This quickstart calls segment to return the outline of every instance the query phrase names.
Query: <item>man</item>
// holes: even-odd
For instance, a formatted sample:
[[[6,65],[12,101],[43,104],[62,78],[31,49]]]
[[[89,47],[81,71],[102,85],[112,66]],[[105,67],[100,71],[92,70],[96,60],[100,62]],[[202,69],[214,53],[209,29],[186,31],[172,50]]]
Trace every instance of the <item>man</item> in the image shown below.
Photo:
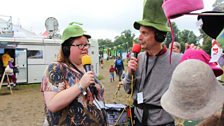
[[[123,73],[124,68],[123,61],[119,55],[118,57],[115,61],[115,66],[116,72],[119,78],[119,83],[121,81],[121,77]]]
[[[170,52],[163,46],[162,42],[165,40],[166,34],[169,30],[169,27],[166,25],[167,21],[163,11],[161,7],[162,3],[162,0],[146,0],[144,3],[143,20],[134,22],[134,28],[140,31],[139,40],[142,49],[146,50],[138,55],[138,58],[132,57],[128,63],[128,74],[123,80],[124,88],[127,93],[131,93],[133,88],[133,98],[135,121],[135,126],[145,126],[143,125],[152,126],[174,126],[174,121],[172,117],[161,107],[160,100],[164,92],[168,89],[172,74],[180,59],[180,54],[174,53],[172,55],[172,62],[170,65]],[[134,86],[132,89],[132,75],[135,77],[134,82]]]

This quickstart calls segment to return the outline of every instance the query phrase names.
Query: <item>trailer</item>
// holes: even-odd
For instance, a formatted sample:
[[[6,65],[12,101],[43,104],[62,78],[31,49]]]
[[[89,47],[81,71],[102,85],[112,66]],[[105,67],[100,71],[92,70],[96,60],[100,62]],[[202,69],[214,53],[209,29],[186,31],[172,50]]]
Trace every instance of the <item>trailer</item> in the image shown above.
[[[19,73],[16,73],[17,81],[18,84],[23,83],[40,83],[42,79],[42,77],[46,68],[51,62],[56,61],[58,52],[60,48],[61,40],[59,39],[48,39],[35,37],[33,38],[24,37],[26,38],[14,37],[0,37],[0,56],[2,59],[2,55],[7,52],[11,57],[15,59],[14,64],[14,65],[18,67]],[[90,42],[91,46],[89,50],[89,54],[92,58],[92,62],[93,70],[98,77],[99,73],[99,57],[98,44],[96,40],[91,39]],[[0,60],[0,75],[3,75],[4,71],[2,60]]]

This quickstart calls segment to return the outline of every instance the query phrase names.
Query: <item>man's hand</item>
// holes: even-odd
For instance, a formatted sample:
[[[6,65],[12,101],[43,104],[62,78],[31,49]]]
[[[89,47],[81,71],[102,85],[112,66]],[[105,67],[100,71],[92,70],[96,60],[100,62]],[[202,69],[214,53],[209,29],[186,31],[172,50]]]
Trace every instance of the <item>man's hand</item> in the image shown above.
[[[137,60],[138,62],[137,58],[133,57],[131,57],[128,63],[128,67],[127,71],[128,69],[128,74],[131,74],[137,70],[138,66],[138,64]]]
[[[188,49],[197,49],[195,50],[202,49],[200,47],[193,44],[194,43],[191,44],[185,43],[185,51]]]

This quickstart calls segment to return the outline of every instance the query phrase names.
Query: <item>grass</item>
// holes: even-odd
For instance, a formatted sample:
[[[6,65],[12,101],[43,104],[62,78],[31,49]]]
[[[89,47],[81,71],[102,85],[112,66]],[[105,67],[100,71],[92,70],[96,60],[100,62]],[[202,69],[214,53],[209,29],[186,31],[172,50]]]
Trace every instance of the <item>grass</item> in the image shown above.
[[[127,96],[128,96],[125,92],[122,86],[119,85],[118,76],[115,76],[115,80],[114,82],[110,82],[109,75],[109,69],[111,65],[114,65],[114,59],[109,59],[111,60],[105,60],[104,63],[103,68],[100,68],[99,72],[100,74],[99,73],[99,78],[101,82],[104,87],[105,91],[105,96],[104,94],[105,100],[105,102],[108,103],[116,103],[114,102],[118,103],[125,104],[129,103],[127,101]],[[127,62],[125,60],[124,62],[124,66],[127,66]]]
[[[117,76],[115,76],[115,80],[114,82],[110,82],[109,77],[109,68],[113,63],[114,65],[114,60],[112,59],[107,61],[105,61],[104,64],[103,68],[100,68],[100,74],[98,77],[104,87],[105,91],[104,98],[105,98],[105,102],[106,104],[113,103],[128,104],[128,96],[125,92],[122,86],[119,85]],[[13,99],[17,101],[19,100],[26,99],[26,101],[25,103],[31,103],[33,100],[36,103],[31,106],[37,105],[36,106],[40,107],[40,109],[38,112],[41,116],[43,113],[43,108],[41,108],[43,104],[43,101],[42,96],[40,90],[40,83],[36,83],[34,84],[18,84],[15,90],[13,90],[13,98],[10,94],[10,92],[7,88],[7,86],[3,86],[1,91],[0,89],[0,92],[1,98],[10,99],[8,100],[15,98]],[[185,121],[184,126],[194,126],[200,121]],[[20,106],[23,106],[24,103],[21,104],[18,102],[14,103]],[[125,68],[127,68],[127,63],[128,62],[124,61]],[[25,109],[26,108],[22,109],[25,110]]]
[[[103,68],[100,68],[99,73],[100,73],[98,77],[98,78],[104,87],[105,94],[104,95],[106,104],[107,103],[115,103],[127,104],[127,96],[128,96],[125,92],[122,86],[119,86],[118,77],[119,76],[115,76],[115,81],[111,83],[109,79],[109,70],[110,66],[114,64],[114,59],[109,59],[111,60],[105,60]],[[13,91],[13,93],[17,95],[18,94],[22,94],[27,93],[28,95],[28,92],[35,93],[40,93],[40,83],[36,83],[32,84],[18,84],[16,88]],[[10,92],[7,88],[7,86],[3,86],[2,89],[1,91],[0,89],[0,95],[7,94],[11,93]],[[127,62],[125,61],[124,60],[124,65],[127,66]]]

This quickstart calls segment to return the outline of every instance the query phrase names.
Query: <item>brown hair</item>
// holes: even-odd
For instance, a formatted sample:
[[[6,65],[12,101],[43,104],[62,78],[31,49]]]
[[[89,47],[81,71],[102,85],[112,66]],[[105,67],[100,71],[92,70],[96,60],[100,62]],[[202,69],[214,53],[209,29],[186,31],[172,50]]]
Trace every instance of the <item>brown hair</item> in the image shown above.
[[[173,43],[174,45],[175,46],[180,50],[181,50],[181,46],[179,42],[175,42]],[[169,45],[169,48],[171,48],[171,44],[172,44],[171,42]]]
[[[68,39],[61,45],[61,46],[58,53],[57,57],[57,61],[59,62],[63,62],[64,63],[69,64],[69,56],[65,56],[64,52],[65,53],[64,51],[69,51],[69,55],[70,53],[70,45],[72,45],[73,41],[77,38],[73,37]],[[65,50],[65,47],[69,49]]]

